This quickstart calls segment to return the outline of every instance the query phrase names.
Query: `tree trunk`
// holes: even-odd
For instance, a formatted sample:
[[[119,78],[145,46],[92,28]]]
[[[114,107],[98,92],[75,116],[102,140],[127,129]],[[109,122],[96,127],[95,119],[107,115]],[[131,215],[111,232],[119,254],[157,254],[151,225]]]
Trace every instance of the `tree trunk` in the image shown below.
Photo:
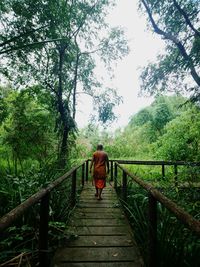
[[[64,126],[62,134],[62,140],[59,153],[59,166],[62,168],[64,168],[66,164],[67,158],[68,147],[67,143],[69,134],[69,130],[67,126]]]
[[[78,52],[77,50],[76,62],[74,74],[73,89],[73,114],[72,116],[75,121],[76,109],[76,94],[77,84],[78,72],[79,56]]]
[[[68,135],[69,131],[67,125],[67,121],[65,109],[63,102],[63,68],[65,51],[66,47],[62,47],[62,45],[59,49],[59,70],[58,77],[59,81],[58,86],[57,103],[58,107],[58,112],[59,112],[62,123],[62,130],[61,143],[58,156],[58,163],[61,168],[64,168],[66,164],[67,144]]]

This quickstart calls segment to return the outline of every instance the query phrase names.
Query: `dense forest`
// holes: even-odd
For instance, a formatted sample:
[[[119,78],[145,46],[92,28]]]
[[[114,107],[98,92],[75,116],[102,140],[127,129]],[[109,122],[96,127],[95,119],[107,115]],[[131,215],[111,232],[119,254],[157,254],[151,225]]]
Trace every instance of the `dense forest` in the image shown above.
[[[141,75],[141,93],[154,96],[153,103],[133,114],[126,127],[112,131],[112,123],[116,118],[114,111],[115,106],[120,104],[121,100],[115,89],[105,87],[95,74],[97,59],[103,63],[106,70],[111,78],[113,65],[129,53],[128,42],[122,27],[110,28],[105,18],[116,2],[107,0],[67,1],[42,0],[8,1],[2,0],[0,6],[0,125],[0,216],[2,216],[75,165],[85,159],[90,158],[98,143],[102,143],[110,159],[153,160],[200,162],[200,74],[200,34],[199,15],[200,5],[199,1],[188,0],[184,1],[144,0],[138,1],[138,11],[147,18],[147,27],[156,34],[161,35],[166,45],[166,50],[158,57],[156,62],[152,62],[142,68]],[[199,167],[188,166],[179,168],[179,186],[174,184],[172,168],[167,169],[165,179],[161,179],[159,167],[135,166],[129,167],[130,171],[151,183],[197,219],[200,219],[199,179],[200,175]],[[159,216],[164,218],[164,224],[159,226],[159,237],[161,266],[199,266],[199,240],[177,223],[176,219],[159,205]],[[25,261],[37,265],[37,233],[35,229],[37,219],[37,208],[8,230],[0,241],[0,263],[12,258],[26,250],[29,260]],[[142,256],[146,257],[145,236],[146,226],[144,220],[147,194],[133,184],[129,184],[127,203],[123,203],[132,224],[137,230],[136,238],[141,248]],[[56,194],[51,203],[52,210],[50,226],[50,243],[53,248],[66,237],[64,230],[72,208],[68,204],[70,184],[66,184],[66,194]],[[94,108],[93,117],[85,128],[78,129],[76,119],[77,106],[82,94],[91,96]],[[175,265],[171,265],[170,259],[174,259]],[[176,221],[178,227],[172,228]]]

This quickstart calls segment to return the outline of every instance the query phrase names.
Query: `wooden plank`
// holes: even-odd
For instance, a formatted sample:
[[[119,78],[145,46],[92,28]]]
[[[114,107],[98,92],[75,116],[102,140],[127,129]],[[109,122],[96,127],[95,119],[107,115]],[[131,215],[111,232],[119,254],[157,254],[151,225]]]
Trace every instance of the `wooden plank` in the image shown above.
[[[87,208],[91,207],[98,208],[113,208],[118,204],[116,203],[117,204],[113,203],[108,204],[110,203],[104,203],[103,201],[99,201],[96,203],[79,203],[78,202],[77,207],[85,208],[83,207]]]
[[[129,227],[125,226],[94,226],[90,227],[84,226],[86,227],[76,227],[72,226],[68,228],[68,231],[75,233],[73,234],[82,235],[118,235],[127,235],[130,231]]]
[[[96,192],[96,190],[89,191],[85,190],[81,193],[84,195],[94,196],[94,195]],[[113,195],[114,197],[115,193],[116,192],[108,191],[104,191],[103,189],[102,194],[105,195]]]
[[[99,205],[99,202],[103,203],[104,204],[108,204],[112,205],[110,204],[116,205],[114,204],[119,204],[119,201],[116,199],[105,199],[104,197],[102,201],[100,201],[99,200],[95,198],[96,199],[86,199],[88,200],[84,199],[79,199],[81,200],[77,203],[81,204],[85,204],[83,203],[89,204],[94,203],[98,205]]]
[[[85,187],[82,193],[85,194],[94,194],[96,192],[95,188],[89,189],[85,189]],[[103,189],[102,194],[115,194],[115,191],[112,189],[108,189],[110,190]]]
[[[77,248],[73,248],[67,247],[69,248],[65,248],[61,249],[56,253],[55,258],[58,262],[98,262],[105,261],[109,262],[109,261],[113,262],[114,261],[137,261],[139,257],[139,256],[136,252],[132,247],[105,247],[98,247],[100,248],[94,247],[90,247],[89,249],[86,247]]]
[[[110,236],[79,236],[77,239],[70,242],[69,247],[91,247],[91,246],[98,247],[108,247],[113,246],[111,247],[117,246],[115,247],[120,247],[124,246],[125,247],[132,246],[134,245],[133,241],[130,237],[129,235],[121,236],[117,236],[113,235],[112,237]]]
[[[104,204],[109,204],[118,205],[116,204],[120,205],[119,201],[116,199],[111,198],[107,199],[103,198],[104,199],[100,201],[96,198],[94,199],[80,199],[80,202],[79,200],[78,204],[82,204],[86,203],[89,204],[94,203],[98,205],[99,207],[99,202],[103,203]]]
[[[59,265],[56,264],[52,266],[54,267],[95,267],[93,266],[98,267],[143,267],[144,265],[143,266],[142,262],[135,261],[131,261],[127,262],[123,261],[124,262],[103,262],[97,263],[91,262],[83,263],[85,262],[75,263],[59,263]]]
[[[70,225],[77,226],[112,226],[121,225],[125,225],[126,223],[124,219],[116,218],[118,219],[103,219],[105,218],[93,219],[85,218],[83,219],[78,219],[80,220],[73,219],[70,221]]]
[[[98,219],[98,218],[111,219],[116,218],[114,219],[121,218],[125,218],[125,215],[119,212],[118,213],[102,212],[98,212],[98,213],[94,211],[95,212],[86,212],[88,213],[80,212],[76,212],[73,216],[73,218],[81,219],[85,218],[89,218]]]
[[[81,195],[80,199],[82,200],[83,199],[89,199],[93,200],[97,199],[94,194],[92,195]],[[116,199],[117,201],[117,197],[115,195],[107,194],[103,194],[101,195],[103,199]]]
[[[117,207],[113,208],[103,207],[98,207],[98,209],[95,207],[81,207],[83,208],[77,207],[76,210],[77,212],[81,211],[85,213],[105,213],[116,214],[120,214],[122,213],[119,208],[115,208]]]

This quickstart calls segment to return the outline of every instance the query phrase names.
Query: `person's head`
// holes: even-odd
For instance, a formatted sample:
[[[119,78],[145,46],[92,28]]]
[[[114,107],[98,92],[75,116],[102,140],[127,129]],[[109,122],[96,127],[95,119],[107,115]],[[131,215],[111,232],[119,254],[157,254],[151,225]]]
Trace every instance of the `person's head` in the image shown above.
[[[102,144],[98,144],[97,146],[97,150],[103,150],[103,145]]]

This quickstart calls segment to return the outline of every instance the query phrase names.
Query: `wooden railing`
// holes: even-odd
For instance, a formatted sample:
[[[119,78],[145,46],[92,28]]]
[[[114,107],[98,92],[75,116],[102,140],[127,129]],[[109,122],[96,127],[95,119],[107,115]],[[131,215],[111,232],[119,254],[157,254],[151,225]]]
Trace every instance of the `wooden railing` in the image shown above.
[[[145,161],[127,160],[123,160],[114,159],[110,160],[111,174],[110,173],[111,179],[112,180],[113,180],[114,174],[114,163],[116,162],[120,164],[136,165],[151,166],[160,166],[161,168],[161,178],[164,179],[165,177],[165,171],[167,166],[173,166],[174,168],[174,178],[175,184],[177,184],[178,176],[178,166],[180,166],[195,167],[200,166],[200,162],[193,162],[175,161]]]
[[[71,188],[71,205],[74,206],[76,202],[77,178],[77,170],[82,167],[81,178],[81,183],[84,187],[84,181],[88,179],[88,159],[77,166],[73,168],[68,172],[54,181],[45,188],[40,190],[22,203],[8,213],[0,219],[0,235],[9,227],[13,225],[20,216],[24,215],[26,211],[35,205],[35,204],[40,203],[40,209],[39,216],[40,220],[39,225],[39,267],[45,267],[49,266],[48,251],[48,234],[49,212],[49,202],[51,193],[55,189],[62,183],[68,179],[72,179]]]
[[[127,201],[127,183],[128,177],[141,186],[149,192],[149,250],[150,256],[149,261],[150,267],[155,266],[156,256],[156,237],[157,225],[156,206],[158,201],[171,211],[176,217],[198,235],[200,235],[200,223],[173,202],[167,198],[152,186],[132,174],[119,164],[146,165],[160,165],[162,168],[162,177],[165,177],[165,166],[170,165],[174,165],[175,176],[177,180],[177,166],[200,166],[200,162],[193,163],[158,161],[141,161],[119,160],[110,160],[110,177],[112,182],[114,179],[114,186],[117,187],[118,168],[122,170],[122,192],[123,200]],[[0,219],[0,234],[4,232],[9,227],[13,225],[19,217],[26,213],[25,212],[38,203],[40,203],[40,207],[39,216],[40,220],[39,227],[39,267],[47,267],[49,263],[48,254],[48,234],[49,212],[49,202],[52,191],[65,181],[71,178],[71,205],[74,206],[76,202],[77,180],[77,170],[81,168],[81,183],[83,187],[86,180],[88,182],[89,165],[90,159],[84,161],[56,180],[45,188],[40,190],[15,208]]]
[[[127,187],[128,179],[130,179],[139,185],[148,192],[149,206],[148,204],[149,223],[148,221],[149,229],[149,239],[148,241],[149,245],[148,254],[149,252],[148,263],[148,267],[156,267],[157,255],[157,250],[156,246],[157,242],[157,202],[160,202],[164,206],[180,220],[184,224],[192,231],[197,235],[200,236],[200,221],[194,219],[191,215],[186,212],[175,203],[160,192],[149,183],[145,182],[130,172],[125,168],[119,164],[119,162],[125,164],[131,164],[130,161],[128,163],[124,161],[118,161],[114,163],[114,171],[113,175],[115,188],[117,186],[118,172],[118,167],[122,172],[122,197],[123,201],[127,202]],[[157,165],[158,162],[148,162],[148,165]],[[166,165],[174,165],[174,163],[165,162],[165,166]],[[143,162],[133,162],[136,164],[143,164],[147,162]],[[185,163],[176,163],[176,165],[183,165]],[[199,166],[199,162],[192,166]],[[164,163],[163,162],[159,162],[163,167]]]

